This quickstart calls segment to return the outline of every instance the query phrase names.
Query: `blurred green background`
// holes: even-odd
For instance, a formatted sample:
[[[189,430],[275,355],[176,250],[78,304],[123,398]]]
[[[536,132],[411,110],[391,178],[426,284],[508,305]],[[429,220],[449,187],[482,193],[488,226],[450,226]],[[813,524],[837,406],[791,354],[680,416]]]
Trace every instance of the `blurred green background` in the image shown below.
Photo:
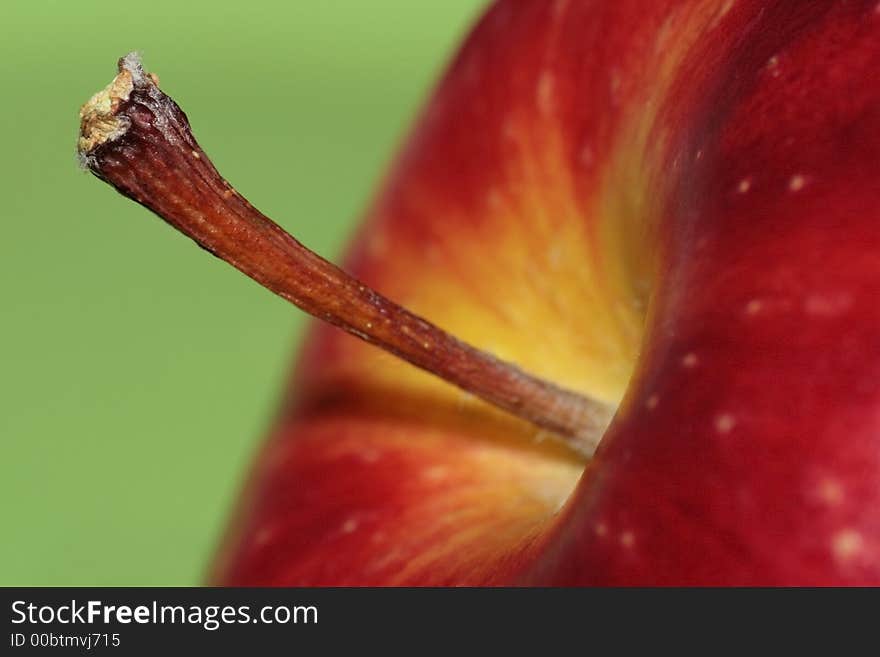
[[[321,254],[336,257],[419,106],[484,1],[336,0],[102,2],[87,0],[4,0],[0,5],[0,122],[2,126],[0,276],[3,303],[0,346],[0,493],[3,529],[0,544],[0,585],[190,585],[199,583],[251,459],[269,421],[305,321],[302,313],[261,289],[77,167],[74,154],[78,106],[114,76],[116,58],[134,48],[143,51],[146,65],[187,111],[200,142],[224,174],[248,198]]]

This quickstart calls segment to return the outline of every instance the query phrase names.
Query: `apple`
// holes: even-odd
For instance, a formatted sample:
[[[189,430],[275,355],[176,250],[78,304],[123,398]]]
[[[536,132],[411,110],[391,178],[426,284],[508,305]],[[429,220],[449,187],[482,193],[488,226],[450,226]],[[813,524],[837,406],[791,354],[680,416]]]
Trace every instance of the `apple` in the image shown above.
[[[471,345],[583,399],[588,408],[616,411],[594,454],[553,438],[564,430],[506,405],[441,373],[443,362],[409,364],[374,346],[401,336],[378,336],[316,323],[304,347],[275,425],[255,464],[210,576],[210,583],[236,585],[880,585],[880,59],[880,5],[874,0],[596,0],[501,0],[479,22],[433,94],[342,265],[354,278]],[[209,203],[198,182],[187,187],[174,179],[209,180],[213,169],[185,128],[163,134],[148,115],[142,123],[177,150],[147,171],[159,148],[123,136],[141,125],[142,107],[129,110],[130,82],[95,101],[83,119],[98,136],[80,149],[92,171],[264,284],[304,307],[313,302],[286,290],[298,269],[259,269],[277,255],[251,233],[284,240],[257,219],[232,227],[216,208],[221,191],[238,203],[227,215],[245,216],[254,209],[220,185]],[[357,293],[334,275],[344,316]],[[478,377],[492,361],[482,359],[467,376]],[[125,107],[125,121],[110,117]]]

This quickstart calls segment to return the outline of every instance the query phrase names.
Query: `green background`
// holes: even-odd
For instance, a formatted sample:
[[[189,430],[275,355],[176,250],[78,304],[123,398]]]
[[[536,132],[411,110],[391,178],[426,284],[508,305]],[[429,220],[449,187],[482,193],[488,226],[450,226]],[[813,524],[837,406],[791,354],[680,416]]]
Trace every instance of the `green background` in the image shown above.
[[[192,1],[127,2],[4,0],[0,5],[0,117],[3,144],[0,168],[2,323],[0,327],[0,493],[3,529],[0,544],[0,585],[187,585],[199,583],[250,461],[271,416],[304,323],[304,315],[197,248],[143,210],[77,168],[74,156],[78,106],[113,77],[116,58],[134,48],[143,51],[146,65],[186,110],[202,145],[228,179],[248,198],[318,252],[337,256],[425,94],[484,2],[478,0]]]

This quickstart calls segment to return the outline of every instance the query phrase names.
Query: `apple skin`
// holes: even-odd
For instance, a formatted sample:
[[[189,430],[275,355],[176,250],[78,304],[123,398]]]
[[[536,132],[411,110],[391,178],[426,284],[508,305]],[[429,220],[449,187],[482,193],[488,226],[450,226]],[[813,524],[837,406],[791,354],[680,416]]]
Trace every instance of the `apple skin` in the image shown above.
[[[211,583],[242,585],[754,585],[880,585],[880,68],[880,4],[874,1],[516,1],[497,2],[477,25],[432,97],[344,261],[347,269],[372,286],[468,341],[549,379],[619,405],[616,417],[587,469],[536,430],[329,326],[313,326],[272,434],[260,454],[210,576]]]

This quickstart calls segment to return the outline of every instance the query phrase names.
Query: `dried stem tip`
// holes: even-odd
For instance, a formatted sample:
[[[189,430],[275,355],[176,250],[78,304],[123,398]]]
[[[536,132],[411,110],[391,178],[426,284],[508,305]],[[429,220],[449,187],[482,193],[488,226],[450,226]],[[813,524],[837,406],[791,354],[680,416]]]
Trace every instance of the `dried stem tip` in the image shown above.
[[[130,53],[118,61],[119,73],[105,88],[95,94],[80,109],[81,128],[77,146],[77,150],[83,164],[87,166],[88,154],[103,143],[117,139],[125,133],[130,124],[127,117],[118,113],[120,104],[128,100],[135,84],[142,84],[146,76],[137,53]],[[148,80],[158,86],[158,78],[150,73]]]
[[[119,75],[82,107],[78,152],[83,165],[124,195],[145,206],[202,246],[299,308],[397,356],[489,402],[554,433],[579,454],[591,455],[613,412],[606,405],[533,376],[512,365],[468,345],[384,297],[309,250],[247,202],[220,175],[193,137],[187,118],[175,102],[159,89],[157,77],[144,72],[138,57],[132,53],[119,61]]]

